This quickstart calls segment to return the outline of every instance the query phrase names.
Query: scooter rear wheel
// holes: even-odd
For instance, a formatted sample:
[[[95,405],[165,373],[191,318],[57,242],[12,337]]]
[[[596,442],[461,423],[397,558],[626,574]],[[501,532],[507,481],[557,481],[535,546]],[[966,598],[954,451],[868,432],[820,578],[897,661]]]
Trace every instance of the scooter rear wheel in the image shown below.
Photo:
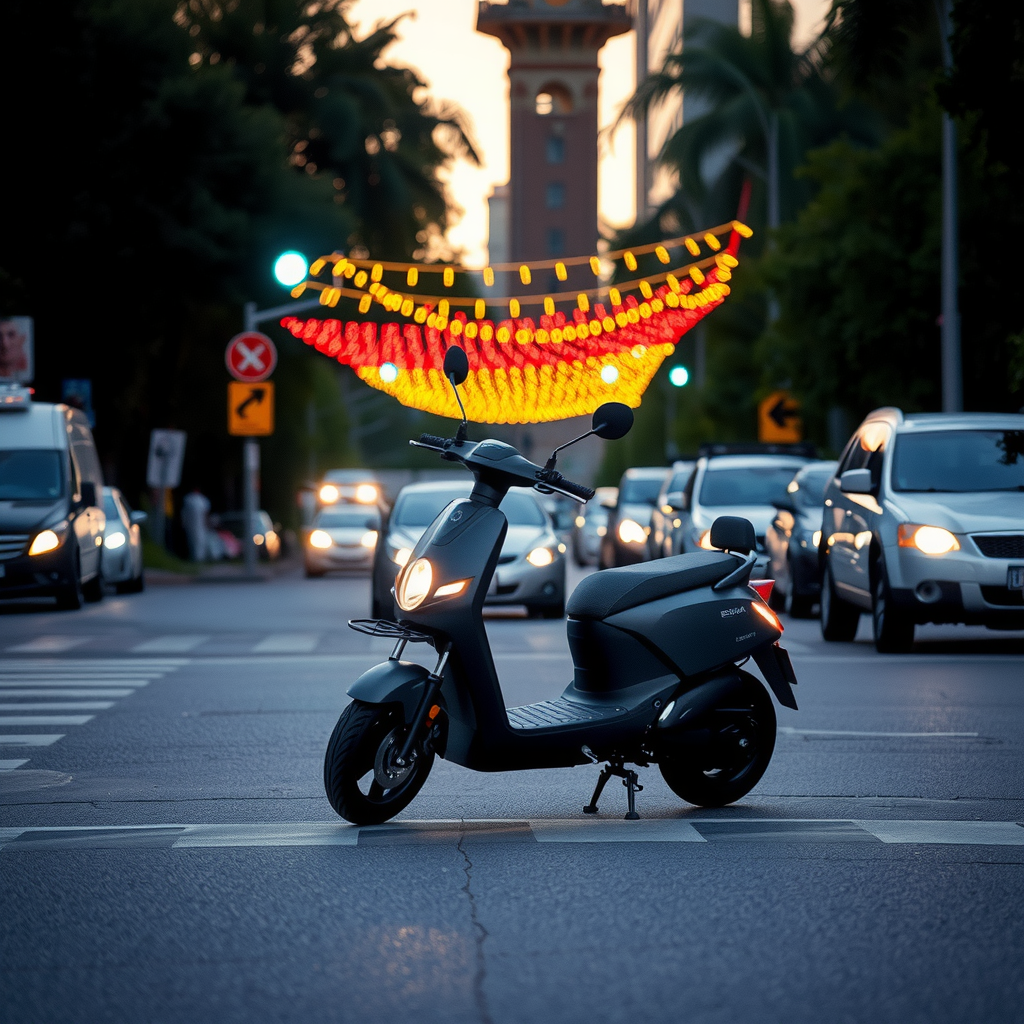
[[[324,764],[324,784],[329,803],[339,815],[356,825],[374,825],[386,821],[404,809],[418,793],[430,772],[434,757],[433,751],[419,750],[409,766],[398,766],[395,761],[405,735],[405,722],[400,708],[367,704],[355,699],[339,718],[328,744]]]
[[[744,675],[741,694],[728,700],[721,708],[712,709],[688,739],[685,733],[659,753],[659,768],[666,782],[676,795],[697,806],[714,807],[727,805],[745,796],[760,780],[770,761],[776,740],[776,716],[770,695],[758,681]]]

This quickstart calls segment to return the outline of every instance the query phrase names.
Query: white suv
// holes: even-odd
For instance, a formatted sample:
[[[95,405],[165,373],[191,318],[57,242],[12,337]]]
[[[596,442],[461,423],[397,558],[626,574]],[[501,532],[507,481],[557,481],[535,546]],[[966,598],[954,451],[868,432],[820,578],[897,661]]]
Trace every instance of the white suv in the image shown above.
[[[844,449],[835,477],[826,488],[821,547],[822,568],[821,627],[825,640],[853,640],[862,610],[872,612],[877,650],[897,653],[911,649],[916,623],[972,623],[999,629],[1024,629],[1024,414],[904,414],[897,408],[883,408],[870,413]]]

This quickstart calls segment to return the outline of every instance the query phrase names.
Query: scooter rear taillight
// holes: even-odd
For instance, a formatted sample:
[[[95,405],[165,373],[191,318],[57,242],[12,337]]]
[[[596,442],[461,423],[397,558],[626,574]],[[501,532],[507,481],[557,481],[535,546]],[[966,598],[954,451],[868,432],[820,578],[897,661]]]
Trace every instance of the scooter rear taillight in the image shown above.
[[[760,580],[751,580],[749,583],[750,588],[754,590],[765,603],[769,602],[770,597],[775,581],[771,579],[764,579]]]

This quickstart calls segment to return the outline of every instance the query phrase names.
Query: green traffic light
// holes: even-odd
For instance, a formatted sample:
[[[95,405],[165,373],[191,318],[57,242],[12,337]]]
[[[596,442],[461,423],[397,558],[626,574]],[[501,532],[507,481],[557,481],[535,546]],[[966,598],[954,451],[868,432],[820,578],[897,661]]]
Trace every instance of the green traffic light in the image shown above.
[[[280,253],[273,266],[273,273],[276,280],[282,285],[290,288],[300,283],[306,279],[309,267],[308,261],[302,253],[293,250]]]
[[[669,380],[672,385],[676,387],[683,387],[689,382],[689,370],[684,366],[678,365],[671,368],[669,375]]]

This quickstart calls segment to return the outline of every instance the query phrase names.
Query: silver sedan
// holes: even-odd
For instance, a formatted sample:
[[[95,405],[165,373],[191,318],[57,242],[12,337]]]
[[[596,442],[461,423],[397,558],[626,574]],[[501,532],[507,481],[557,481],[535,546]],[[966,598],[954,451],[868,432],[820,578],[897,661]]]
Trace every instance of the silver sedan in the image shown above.
[[[106,518],[102,552],[102,577],[104,582],[114,584],[119,593],[138,592],[144,589],[144,568],[140,526],[147,518],[146,513],[132,510],[117,487],[103,487],[103,506]]]

